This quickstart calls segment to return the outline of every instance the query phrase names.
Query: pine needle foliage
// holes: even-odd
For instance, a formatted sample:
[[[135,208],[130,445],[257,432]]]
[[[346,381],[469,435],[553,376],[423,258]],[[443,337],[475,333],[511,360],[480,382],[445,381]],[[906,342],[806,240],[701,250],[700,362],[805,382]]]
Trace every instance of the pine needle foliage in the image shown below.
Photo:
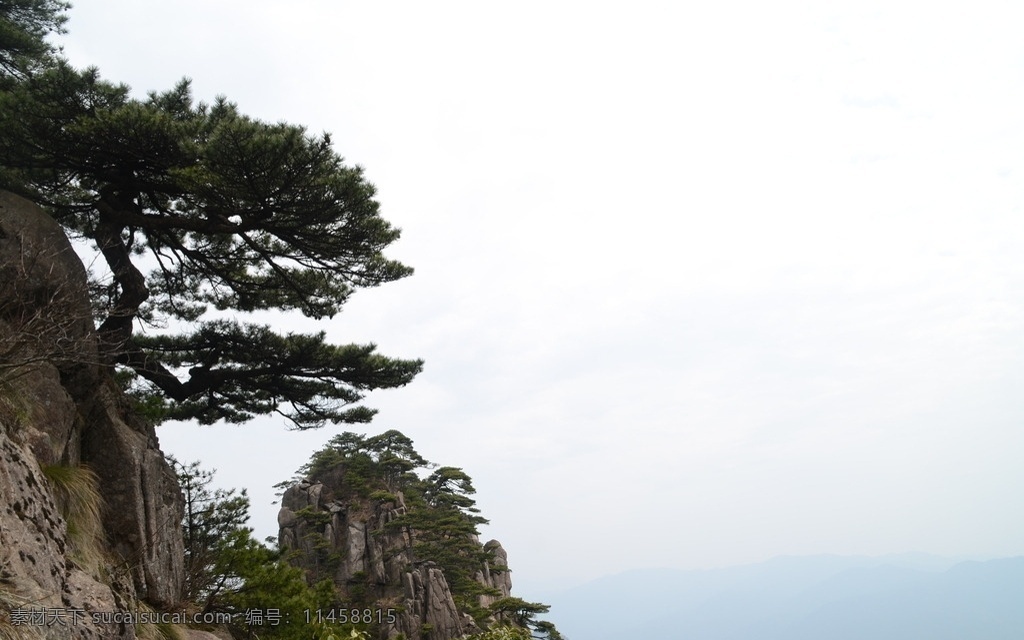
[[[410,276],[412,269],[383,254],[401,233],[381,217],[375,189],[360,167],[346,164],[328,134],[313,135],[300,125],[264,122],[246,115],[224,97],[208,103],[194,101],[189,80],[139,99],[125,85],[106,81],[95,68],[79,70],[58,56],[44,36],[62,30],[67,3],[50,0],[0,1],[0,186],[42,205],[69,233],[92,244],[110,276],[91,288],[103,365],[130,369],[166,399],[166,417],[203,422],[245,422],[258,415],[278,413],[299,429],[369,421],[375,411],[358,404],[369,390],[404,386],[422,369],[422,361],[384,357],[373,344],[335,345],[322,333],[282,333],[252,321],[252,314],[264,311],[297,312],[314,320],[335,316],[356,290],[376,286]],[[139,326],[164,327],[176,319],[187,331],[139,334]],[[229,322],[217,314],[227,309],[236,314]]]
[[[22,77],[41,66],[54,52],[53,46],[46,41],[47,34],[62,32],[67,17],[62,13],[70,7],[70,3],[57,0],[4,0],[0,5],[0,79],[5,76]]]

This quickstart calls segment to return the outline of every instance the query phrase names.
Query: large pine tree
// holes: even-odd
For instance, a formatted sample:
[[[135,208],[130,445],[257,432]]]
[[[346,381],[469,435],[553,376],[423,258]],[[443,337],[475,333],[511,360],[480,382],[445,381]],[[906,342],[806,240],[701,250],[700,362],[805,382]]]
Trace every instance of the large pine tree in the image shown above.
[[[93,289],[103,364],[129,369],[166,400],[168,417],[212,423],[221,420],[243,422],[259,414],[279,412],[300,428],[318,427],[327,422],[366,422],[374,412],[357,404],[367,390],[405,385],[421,370],[421,361],[385,358],[371,345],[333,345],[322,334],[284,334],[250,321],[247,313],[265,310],[296,311],[314,319],[334,316],[357,288],[371,287],[407,276],[412,270],[382,254],[400,233],[380,216],[373,188],[359,168],[343,164],[327,135],[313,136],[297,125],[266,123],[243,115],[231,102],[195,103],[185,80],[169,91],[138,99],[125,86],[104,81],[95,69],[77,70],[57,55],[44,37],[61,28],[66,3],[49,0],[0,0],[0,186],[39,202],[72,234],[92,242],[109,269],[108,279]],[[140,336],[140,322],[162,327],[170,320],[185,321],[188,332]]]

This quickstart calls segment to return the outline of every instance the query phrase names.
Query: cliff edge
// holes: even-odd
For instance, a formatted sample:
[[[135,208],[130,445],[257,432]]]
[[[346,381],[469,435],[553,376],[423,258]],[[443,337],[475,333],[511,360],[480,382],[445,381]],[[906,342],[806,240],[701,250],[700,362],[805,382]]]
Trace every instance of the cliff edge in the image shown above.
[[[99,361],[85,270],[60,226],[44,210],[24,199],[0,190],[0,630],[16,628],[17,637],[135,639],[137,630],[130,624],[107,622],[102,614],[167,608],[176,604],[181,590],[183,547],[181,535],[182,499],[176,478],[160,451],[153,427],[135,419],[109,368]],[[46,612],[46,624],[37,624],[40,610]]]

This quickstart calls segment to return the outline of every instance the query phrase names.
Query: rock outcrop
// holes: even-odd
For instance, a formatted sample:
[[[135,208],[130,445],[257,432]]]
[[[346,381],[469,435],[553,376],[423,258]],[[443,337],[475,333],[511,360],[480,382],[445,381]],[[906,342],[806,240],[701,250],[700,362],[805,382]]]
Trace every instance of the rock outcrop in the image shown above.
[[[472,617],[457,606],[443,569],[432,561],[418,560],[412,550],[416,533],[404,527],[388,527],[408,510],[400,491],[387,498],[356,499],[343,488],[343,472],[327,474],[323,482],[303,481],[288,488],[283,495],[278,519],[280,527],[279,540],[281,548],[293,551],[292,562],[303,568],[313,580],[331,577],[342,594],[355,594],[378,607],[396,609],[396,621],[382,627],[382,637],[412,640],[453,640],[478,629]],[[496,540],[481,546],[492,553],[493,561],[482,565],[475,579],[483,585],[494,589],[494,595],[479,596],[482,608],[511,593],[511,579],[507,570],[507,553]]]
[[[509,572],[507,553],[498,540],[491,540],[482,547],[489,553],[492,560],[484,562],[480,572],[476,576],[476,580],[486,587],[490,588],[497,594],[481,596],[481,606],[487,607],[503,597],[510,597],[512,588],[510,570]]]
[[[160,452],[153,428],[134,419],[108,370],[99,363],[85,270],[59,225],[35,204],[11,194],[0,191],[0,625],[15,626],[23,637],[62,638],[135,638],[133,626],[92,624],[90,614],[170,607],[177,602],[183,581],[181,528],[182,500],[176,477]],[[85,488],[97,493],[101,517],[93,534],[85,522],[75,522],[75,501],[89,502]],[[75,621],[50,619],[47,625],[26,624],[23,613],[42,610],[86,613]],[[70,476],[79,490],[61,498],[55,488],[68,470],[89,470]]]

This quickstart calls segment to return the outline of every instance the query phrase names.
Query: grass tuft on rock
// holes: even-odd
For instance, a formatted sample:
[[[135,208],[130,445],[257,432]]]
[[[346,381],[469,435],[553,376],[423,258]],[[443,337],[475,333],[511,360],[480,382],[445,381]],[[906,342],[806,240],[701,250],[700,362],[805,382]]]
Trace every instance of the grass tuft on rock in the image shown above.
[[[99,480],[95,472],[85,466],[50,465],[43,468],[43,474],[49,481],[53,489],[55,501],[67,523],[68,540],[71,547],[70,557],[85,570],[96,573],[103,564],[102,540],[103,532],[101,514],[103,499],[99,489]]]

